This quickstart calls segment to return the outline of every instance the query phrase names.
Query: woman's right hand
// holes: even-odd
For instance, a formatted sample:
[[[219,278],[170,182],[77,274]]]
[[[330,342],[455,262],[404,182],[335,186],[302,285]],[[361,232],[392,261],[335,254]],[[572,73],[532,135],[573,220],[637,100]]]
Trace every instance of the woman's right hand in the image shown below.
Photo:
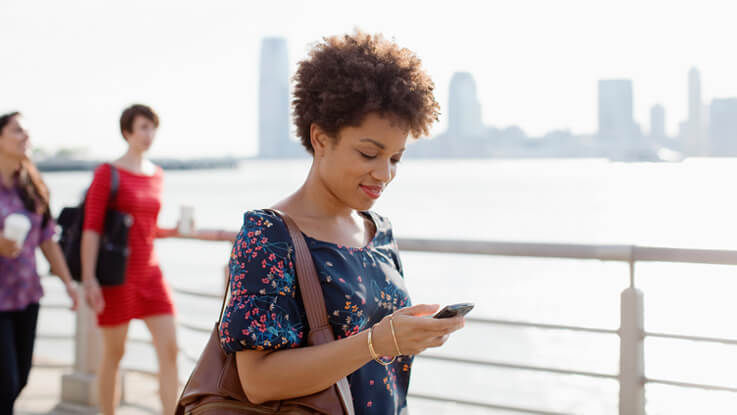
[[[8,258],[16,258],[20,254],[21,250],[17,243],[13,240],[5,238],[0,235],[0,256]]]
[[[393,323],[395,336],[402,355],[416,355],[430,348],[442,346],[448,339],[450,334],[464,327],[464,317],[457,317],[442,319],[434,319],[429,316],[438,310],[438,305],[421,304],[401,309],[386,317],[374,327],[373,338],[372,342],[377,354],[381,356],[398,356],[397,347],[394,342],[389,319],[391,318]]]
[[[97,280],[93,278],[84,279],[83,283],[86,301],[89,306],[96,314],[100,314],[104,309],[105,303],[100,286]]]

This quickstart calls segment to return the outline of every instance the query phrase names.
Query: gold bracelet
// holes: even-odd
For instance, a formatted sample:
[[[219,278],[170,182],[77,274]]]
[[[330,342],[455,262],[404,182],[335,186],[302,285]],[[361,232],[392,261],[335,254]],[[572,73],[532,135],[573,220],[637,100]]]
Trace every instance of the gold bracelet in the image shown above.
[[[401,356],[402,354],[398,344],[398,342],[393,324],[393,316],[390,316],[389,321],[394,344],[397,352],[397,355]]]
[[[391,361],[387,362],[381,359],[376,353],[373,346],[372,341],[372,335],[373,329],[373,325],[368,331],[368,345],[371,356],[375,361],[384,366],[388,366],[394,362],[396,358],[396,356],[392,357]]]

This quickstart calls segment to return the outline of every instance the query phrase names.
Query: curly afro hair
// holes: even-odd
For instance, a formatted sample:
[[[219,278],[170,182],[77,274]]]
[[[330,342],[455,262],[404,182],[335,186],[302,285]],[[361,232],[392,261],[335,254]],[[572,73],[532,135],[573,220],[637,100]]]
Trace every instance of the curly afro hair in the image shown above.
[[[343,127],[358,126],[369,113],[392,116],[405,123],[414,138],[429,134],[429,127],[438,119],[439,105],[433,95],[434,83],[422,68],[420,59],[411,51],[385,39],[381,34],[372,35],[357,31],[350,35],[327,37],[312,48],[307,59],[300,62],[295,76],[294,97],[292,103],[297,133],[303,145],[310,153],[314,153],[310,138],[310,129],[313,122],[334,139]]]

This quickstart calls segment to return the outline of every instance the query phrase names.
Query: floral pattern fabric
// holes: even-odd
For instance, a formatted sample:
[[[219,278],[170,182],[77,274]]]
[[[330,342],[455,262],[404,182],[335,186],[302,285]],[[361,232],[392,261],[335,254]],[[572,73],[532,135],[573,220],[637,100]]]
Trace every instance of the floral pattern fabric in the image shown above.
[[[306,346],[308,325],[297,282],[294,249],[286,227],[280,217],[270,211],[258,210],[244,214],[244,223],[233,247],[229,266],[231,277],[229,296],[220,326],[220,340],[226,350],[231,353],[243,350],[278,350]],[[305,235],[324,294],[330,324],[337,339],[348,337],[368,328],[396,310],[411,305],[404,282],[402,265],[389,221],[371,212],[362,212],[375,226],[376,232],[370,243],[364,248],[354,248],[318,240]],[[406,398],[412,363],[412,357],[402,356],[386,368],[373,360],[348,377],[357,414],[406,414]]]
[[[56,224],[53,220],[49,220],[44,227],[42,215],[26,209],[21,198],[17,184],[11,187],[6,186],[0,182],[0,235],[3,231],[5,220],[10,214],[19,213],[26,215],[31,223],[31,228],[27,235],[18,258],[7,258],[0,255],[0,311],[16,311],[23,310],[28,306],[39,302],[43,295],[43,290],[36,266],[36,250],[41,244],[54,236],[56,231]]]

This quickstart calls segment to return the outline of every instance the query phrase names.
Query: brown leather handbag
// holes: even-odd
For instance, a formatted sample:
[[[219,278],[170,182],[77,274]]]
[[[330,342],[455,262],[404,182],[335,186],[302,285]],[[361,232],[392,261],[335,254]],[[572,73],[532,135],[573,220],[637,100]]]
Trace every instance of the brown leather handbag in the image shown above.
[[[237,372],[235,354],[229,354],[224,351],[219,340],[219,327],[228,294],[230,280],[229,276],[219,318],[203,351],[179,399],[176,411],[176,415],[286,414],[354,415],[353,403],[349,385],[345,377],[334,385],[323,391],[312,395],[280,401],[269,402],[258,405],[249,402],[244,392]],[[335,340],[332,330],[328,323],[324,298],[311,255],[300,229],[290,217],[279,211],[271,210],[282,218],[286,224],[295,249],[297,278],[309,325],[308,344],[315,345],[327,343]]]

